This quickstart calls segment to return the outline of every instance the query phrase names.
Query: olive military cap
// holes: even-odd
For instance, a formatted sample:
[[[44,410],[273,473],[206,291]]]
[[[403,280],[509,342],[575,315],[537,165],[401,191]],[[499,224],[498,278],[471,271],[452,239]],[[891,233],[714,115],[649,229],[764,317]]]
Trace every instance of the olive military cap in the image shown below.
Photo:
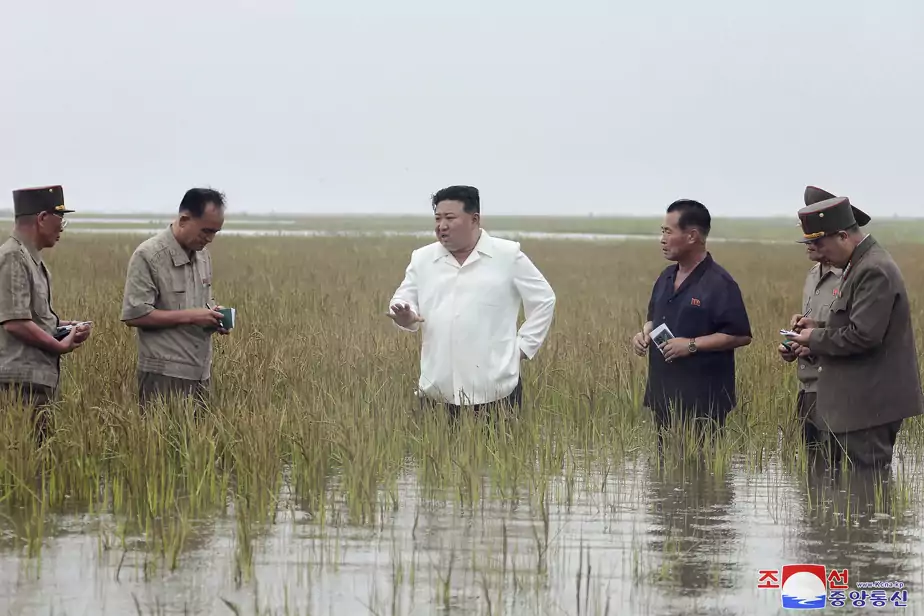
[[[15,217],[37,214],[44,212],[63,214],[75,211],[65,208],[62,185],[50,186],[13,190],[14,210]]]
[[[851,205],[848,197],[832,197],[804,206],[798,213],[804,236],[800,243],[809,243],[822,237],[835,234],[861,222],[865,225],[870,219],[867,215]],[[858,217],[856,212],[863,216]]]
[[[835,198],[834,195],[820,188],[812,186],[806,186],[804,193],[804,205],[809,206],[822,201]],[[854,218],[859,226],[864,226],[871,220],[868,215],[855,206],[851,205]]]

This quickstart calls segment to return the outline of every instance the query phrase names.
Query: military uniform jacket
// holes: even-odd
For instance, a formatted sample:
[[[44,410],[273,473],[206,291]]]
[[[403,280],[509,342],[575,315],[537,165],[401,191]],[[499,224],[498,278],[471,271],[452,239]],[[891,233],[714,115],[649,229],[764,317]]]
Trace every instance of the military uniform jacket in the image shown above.
[[[51,278],[39,252],[14,232],[10,238],[0,246],[0,323],[15,320],[31,320],[49,335],[53,335],[60,322],[51,305]],[[60,355],[24,343],[0,327],[0,382],[25,384],[29,383],[56,389],[59,379]]]
[[[841,433],[878,426],[924,413],[924,404],[908,297],[900,270],[888,252],[870,235],[857,248],[843,274],[837,298],[831,304],[828,319],[810,333],[809,348],[818,359],[821,370],[817,385],[817,416],[819,427],[830,432]]]

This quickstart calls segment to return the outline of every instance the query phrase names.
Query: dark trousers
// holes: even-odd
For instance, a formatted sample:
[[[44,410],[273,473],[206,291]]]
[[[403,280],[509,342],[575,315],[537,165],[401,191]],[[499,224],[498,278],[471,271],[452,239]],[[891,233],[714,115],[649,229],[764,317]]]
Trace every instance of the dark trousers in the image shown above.
[[[488,416],[493,418],[499,412],[505,411],[518,410],[522,407],[522,379],[520,379],[514,389],[508,396],[492,402],[487,403],[463,406],[441,402],[425,397],[420,398],[421,410],[441,407],[445,409],[454,423],[461,417],[463,412],[469,413],[476,417]]]
[[[172,377],[154,373],[139,371],[137,375],[140,405],[144,408],[150,403],[158,400],[163,401],[182,398],[192,398],[196,404],[198,410],[202,410],[207,406],[210,395],[210,379],[202,380],[191,380]]]
[[[895,442],[903,421],[901,420],[869,428],[847,432],[835,433],[818,428],[811,420],[817,397],[816,393],[800,391],[798,398],[798,411],[800,419],[803,423],[803,434],[806,446],[813,455],[823,457],[827,467],[833,470],[841,467],[845,462],[848,466],[862,468],[886,468],[891,464]]]
[[[0,383],[0,390],[14,393],[25,407],[32,408],[33,414],[32,418],[34,435],[40,445],[50,433],[51,423],[51,405],[56,401],[56,393],[55,388],[31,383]]]

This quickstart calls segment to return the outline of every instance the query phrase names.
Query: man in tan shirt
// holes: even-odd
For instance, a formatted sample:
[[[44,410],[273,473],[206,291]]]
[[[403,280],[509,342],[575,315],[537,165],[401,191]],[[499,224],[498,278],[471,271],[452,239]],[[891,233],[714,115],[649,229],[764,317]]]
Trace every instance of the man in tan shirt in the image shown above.
[[[125,286],[121,320],[138,331],[138,376],[139,398],[143,407],[155,397],[163,398],[192,396],[202,406],[209,397],[213,333],[228,334],[227,330],[220,327],[222,316],[212,296],[212,273],[211,258],[207,247],[222,228],[224,220],[224,196],[215,190],[195,188],[187,191],[180,205],[177,217],[166,229],[141,243],[134,252],[129,262]]]
[[[60,185],[17,190],[13,191],[15,224],[11,237],[0,246],[0,357],[0,389],[14,392],[23,404],[34,409],[37,434],[40,440],[46,437],[49,419],[47,409],[57,398],[60,373],[60,357],[79,347],[90,336],[90,325],[60,320],[52,308],[50,274],[40,252],[56,245],[66,224],[63,215],[72,211],[64,205],[63,189]],[[56,335],[59,327],[71,326],[69,333]]]

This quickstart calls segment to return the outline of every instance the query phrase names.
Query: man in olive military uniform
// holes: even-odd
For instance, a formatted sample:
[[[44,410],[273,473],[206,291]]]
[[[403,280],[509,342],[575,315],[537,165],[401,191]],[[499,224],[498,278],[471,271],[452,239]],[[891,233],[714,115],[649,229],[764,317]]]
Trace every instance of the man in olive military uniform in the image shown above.
[[[788,337],[800,345],[797,356],[816,356],[818,369],[817,398],[814,419],[828,450],[830,464],[836,468],[844,458],[851,466],[884,469],[891,464],[894,445],[903,420],[924,413],[924,403],[908,297],[901,272],[889,253],[870,235],[861,233],[857,211],[845,196],[823,200],[798,210],[805,243],[812,242],[822,258],[843,270],[841,283],[826,319],[801,318],[796,325],[801,331]]]
[[[138,331],[138,379],[139,397],[142,407],[154,398],[193,397],[201,407],[209,398],[213,332],[228,334],[220,325],[222,316],[212,296],[212,265],[208,246],[223,226],[225,201],[222,194],[214,190],[195,188],[187,191],[179,207],[178,215],[166,229],[141,243],[130,258],[125,285],[121,320]]]
[[[798,322],[805,315],[817,320],[826,322],[830,306],[836,296],[842,273],[841,269],[830,264],[818,253],[813,242],[805,243],[808,258],[815,263],[808,273],[804,283],[801,312],[792,316],[790,327],[795,331],[799,331]],[[798,359],[797,374],[800,384],[797,400],[797,413],[803,428],[804,443],[814,451],[820,443],[821,432],[815,422],[816,390],[819,366],[814,356],[810,355]],[[815,186],[806,186],[804,193],[804,204],[808,206],[836,196]],[[788,340],[779,346],[778,350],[783,360],[789,362],[796,361],[799,344]],[[854,206],[854,215],[859,227],[865,226],[871,218]]]
[[[15,392],[24,405],[35,408],[38,437],[45,438],[49,418],[46,410],[57,398],[60,370],[60,357],[79,347],[90,336],[90,326],[68,321],[61,321],[52,307],[50,274],[40,251],[56,245],[66,224],[64,214],[74,211],[66,208],[61,185],[14,190],[14,229],[10,237],[0,247],[0,364],[0,389]],[[56,330],[63,326],[72,326],[66,336],[55,339]]]

